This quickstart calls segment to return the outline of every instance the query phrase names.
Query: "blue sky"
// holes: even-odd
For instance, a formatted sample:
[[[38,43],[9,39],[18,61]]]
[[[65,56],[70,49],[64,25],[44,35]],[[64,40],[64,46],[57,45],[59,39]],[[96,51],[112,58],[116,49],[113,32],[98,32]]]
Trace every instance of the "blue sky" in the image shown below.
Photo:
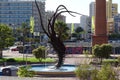
[[[85,15],[89,15],[89,5],[92,1],[96,1],[94,0],[46,0],[46,10],[50,10],[55,11],[56,7],[61,4],[65,5],[69,10],[77,12]],[[73,17],[68,14],[64,14],[62,15],[66,15],[66,22],[69,23],[80,23],[80,16],[78,15],[74,15],[77,17]],[[113,3],[118,3],[118,11],[120,14],[120,1],[118,0],[113,0]]]

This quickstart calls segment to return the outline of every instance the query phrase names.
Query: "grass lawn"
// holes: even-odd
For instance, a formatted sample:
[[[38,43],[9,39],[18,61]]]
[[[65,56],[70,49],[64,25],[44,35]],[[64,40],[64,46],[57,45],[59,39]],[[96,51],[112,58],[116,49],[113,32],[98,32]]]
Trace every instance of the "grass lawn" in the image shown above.
[[[108,63],[106,64],[118,63],[118,59],[104,59],[103,62],[103,64],[105,64]]]
[[[0,59],[0,63],[5,62],[21,62],[25,61],[32,62],[39,62],[39,60],[34,57],[30,57],[32,58],[28,58],[26,59],[25,57],[23,61],[23,58],[4,58]],[[55,59],[51,58],[45,58],[47,59],[42,59],[41,62],[55,62]]]

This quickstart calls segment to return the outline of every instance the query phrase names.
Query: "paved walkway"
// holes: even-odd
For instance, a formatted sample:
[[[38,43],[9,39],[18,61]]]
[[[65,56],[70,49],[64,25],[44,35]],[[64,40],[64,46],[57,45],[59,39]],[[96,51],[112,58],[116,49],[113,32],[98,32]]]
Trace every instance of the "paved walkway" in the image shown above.
[[[10,76],[11,77],[6,76],[2,77],[0,75],[0,80],[79,80],[75,77],[39,77],[27,78],[16,77]]]

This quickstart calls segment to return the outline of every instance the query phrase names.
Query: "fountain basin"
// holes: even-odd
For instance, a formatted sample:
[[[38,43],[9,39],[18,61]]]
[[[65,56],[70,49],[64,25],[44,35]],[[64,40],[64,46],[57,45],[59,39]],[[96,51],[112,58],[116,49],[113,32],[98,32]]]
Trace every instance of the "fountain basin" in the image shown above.
[[[48,64],[44,65],[45,64],[42,64],[38,65],[32,65],[31,68],[32,66],[31,70],[36,71],[34,72],[38,75],[52,76],[69,76],[67,75],[72,76],[76,75],[75,74],[74,71],[76,68],[76,66],[74,65],[66,64],[61,67],[58,69],[57,69],[52,65]]]

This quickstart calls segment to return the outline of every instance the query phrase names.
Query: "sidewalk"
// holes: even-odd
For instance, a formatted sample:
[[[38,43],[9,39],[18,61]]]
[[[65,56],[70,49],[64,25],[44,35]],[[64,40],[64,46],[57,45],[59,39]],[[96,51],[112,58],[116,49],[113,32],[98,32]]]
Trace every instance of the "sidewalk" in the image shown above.
[[[27,78],[16,77],[10,76],[11,77],[6,76],[2,76],[2,78],[0,75],[0,80],[79,80],[75,77],[39,77]]]

